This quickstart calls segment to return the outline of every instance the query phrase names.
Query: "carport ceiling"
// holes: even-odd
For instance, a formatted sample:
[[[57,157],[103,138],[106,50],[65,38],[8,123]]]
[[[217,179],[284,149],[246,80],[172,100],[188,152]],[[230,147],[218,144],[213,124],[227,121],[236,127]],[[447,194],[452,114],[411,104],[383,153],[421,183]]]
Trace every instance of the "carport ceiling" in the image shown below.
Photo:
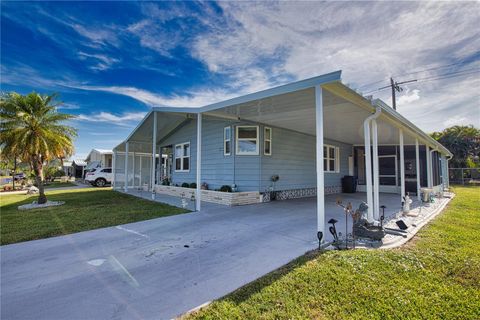
[[[316,135],[315,94],[314,87],[303,90],[297,91],[228,107],[208,113],[213,115],[229,117],[238,117],[242,120],[257,122],[276,127],[288,129],[310,135]],[[336,95],[324,88],[323,92],[324,114],[324,134],[325,138],[352,144],[364,144],[363,122],[372,112]],[[397,128],[382,115],[378,120],[378,144],[399,144],[399,133]],[[404,140],[406,144],[413,144],[415,140],[406,135]]]

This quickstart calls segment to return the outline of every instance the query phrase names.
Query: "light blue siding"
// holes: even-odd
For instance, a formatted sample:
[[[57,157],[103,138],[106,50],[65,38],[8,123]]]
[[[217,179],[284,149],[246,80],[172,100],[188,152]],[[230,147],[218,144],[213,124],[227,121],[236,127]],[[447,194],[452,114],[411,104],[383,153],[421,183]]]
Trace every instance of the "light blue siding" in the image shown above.
[[[278,175],[279,179],[275,184],[275,190],[285,190],[316,187],[316,137],[280,128],[273,128],[272,137],[272,156],[263,156],[261,170],[261,187],[260,191],[265,191],[272,185],[271,178],[272,175]],[[325,187],[337,187],[341,186],[341,179],[344,175],[348,175],[348,158],[351,154],[353,146],[325,139],[323,143],[339,147],[340,165],[339,173],[325,173]]]
[[[275,190],[285,190],[316,187],[315,148],[315,137],[284,129],[272,127],[272,156],[263,156],[263,140],[264,126],[259,124],[259,155],[235,155],[235,126],[242,125],[251,125],[253,124],[205,117],[203,121],[202,132],[202,182],[206,182],[210,189],[217,189],[224,185],[236,184],[239,191],[266,191],[271,185],[270,179],[272,175],[279,175],[280,179],[275,186]],[[192,119],[164,140],[160,142],[160,146],[168,146],[186,142],[190,142],[191,151],[189,172],[172,172],[172,183],[180,185],[184,182],[191,183],[196,181],[196,120]],[[324,143],[340,147],[340,173],[325,173],[325,187],[337,187],[341,185],[341,177],[348,174],[348,158],[351,154],[352,146],[326,139]],[[232,137],[231,144],[232,152],[230,156],[225,156],[223,148],[223,135],[225,126],[232,126]]]

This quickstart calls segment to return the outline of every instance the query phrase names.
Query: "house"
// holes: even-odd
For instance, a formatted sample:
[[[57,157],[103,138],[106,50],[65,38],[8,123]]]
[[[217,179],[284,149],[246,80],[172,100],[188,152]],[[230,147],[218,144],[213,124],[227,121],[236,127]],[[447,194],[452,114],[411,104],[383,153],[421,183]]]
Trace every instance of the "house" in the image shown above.
[[[66,176],[71,177],[75,177],[75,170],[73,166],[73,161],[70,161],[64,160],[62,164],[61,168],[64,172]]]
[[[73,169],[73,175],[75,178],[79,178],[83,179],[84,177],[87,164],[85,161],[81,160],[73,160],[71,165]]]
[[[369,221],[379,220],[380,212],[379,193],[398,193],[400,202],[408,191],[420,197],[420,189],[427,186],[433,192],[440,192],[448,186],[447,163],[453,154],[395,110],[379,100],[369,100],[342,83],[340,71],[323,75],[196,108],[154,107],[124,141],[114,148],[114,189],[126,191],[139,187],[159,193],[195,198],[197,210],[201,210],[201,202],[205,201],[236,205],[270,201],[274,197],[281,200],[316,196],[318,232],[325,232],[325,194],[342,193],[342,177],[355,176],[358,186],[357,191],[365,192]],[[235,193],[217,192],[223,186],[230,186]],[[195,189],[181,188],[188,184]]]
[[[101,167],[112,167],[112,162],[113,154],[112,150],[98,149],[92,149],[85,160],[87,164],[86,169],[87,170],[94,168]]]

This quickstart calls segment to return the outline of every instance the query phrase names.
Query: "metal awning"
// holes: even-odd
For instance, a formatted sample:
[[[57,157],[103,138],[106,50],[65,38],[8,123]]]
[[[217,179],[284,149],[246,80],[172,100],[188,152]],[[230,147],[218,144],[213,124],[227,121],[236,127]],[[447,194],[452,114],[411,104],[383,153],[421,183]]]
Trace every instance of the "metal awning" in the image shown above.
[[[141,152],[151,152],[153,121],[152,112],[157,112],[157,141],[160,141],[188,119],[195,118],[195,114],[201,113],[205,116],[224,118],[240,121],[248,121],[260,123],[274,127],[283,128],[314,136],[316,131],[315,114],[315,93],[314,86],[321,85],[324,90],[323,98],[324,112],[324,132],[325,138],[341,142],[360,145],[364,143],[363,121],[378,108],[383,111],[378,119],[378,144],[399,144],[399,129],[404,130],[404,144],[415,144],[415,139],[419,139],[420,143],[428,145],[447,155],[452,155],[448,150],[390,107],[380,101],[371,101],[341,83],[341,71],[332,73],[273,88],[198,108],[186,108],[154,107],[127,139],[131,143],[130,151]],[[124,151],[124,142],[114,149]]]

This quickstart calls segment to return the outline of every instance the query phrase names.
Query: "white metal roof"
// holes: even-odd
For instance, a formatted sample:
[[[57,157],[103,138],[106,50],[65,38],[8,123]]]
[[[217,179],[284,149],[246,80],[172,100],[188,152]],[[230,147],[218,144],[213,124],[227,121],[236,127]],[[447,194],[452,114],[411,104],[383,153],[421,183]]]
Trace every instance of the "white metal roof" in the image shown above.
[[[88,164],[83,160],[73,160],[72,163],[73,165],[73,163],[78,166],[85,166]]]
[[[448,155],[452,155],[447,149],[383,102],[378,100],[371,101],[341,83],[341,70],[331,73],[265,90],[197,108],[154,107],[125,140],[145,143],[145,147],[136,144],[137,151],[152,149],[151,145],[153,122],[152,112],[162,113],[157,119],[157,135],[171,131],[173,126],[181,125],[185,119],[192,118],[199,112],[207,116],[212,116],[251,121],[288,129],[315,136],[315,120],[314,87],[320,85],[324,88],[324,126],[325,138],[353,144],[363,144],[363,120],[378,107],[382,109],[382,114],[378,121],[379,125],[379,144],[398,144],[398,128],[403,128],[406,134],[405,139],[405,144],[414,144],[417,137],[422,144],[427,144]],[[114,148],[123,152],[124,142]]]

